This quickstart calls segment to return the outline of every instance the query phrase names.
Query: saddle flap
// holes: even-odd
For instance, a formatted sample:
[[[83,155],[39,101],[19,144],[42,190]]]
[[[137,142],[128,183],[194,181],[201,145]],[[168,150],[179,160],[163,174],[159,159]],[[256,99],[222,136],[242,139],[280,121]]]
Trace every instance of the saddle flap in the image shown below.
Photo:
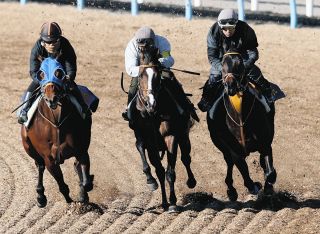
[[[25,122],[24,123],[25,127],[28,128],[29,128],[31,121],[36,111],[41,98],[41,96],[38,96],[37,98],[32,104],[30,108],[27,113],[28,120]],[[19,109],[18,113],[17,111],[18,117],[19,115],[21,110]]]

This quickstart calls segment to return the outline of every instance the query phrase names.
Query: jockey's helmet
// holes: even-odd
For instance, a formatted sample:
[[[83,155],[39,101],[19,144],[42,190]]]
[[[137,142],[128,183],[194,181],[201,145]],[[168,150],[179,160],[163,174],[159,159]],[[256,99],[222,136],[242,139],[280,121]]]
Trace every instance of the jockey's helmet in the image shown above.
[[[40,35],[41,39],[45,42],[51,42],[51,43],[56,41],[61,37],[62,33],[60,26],[55,22],[47,22],[42,25]]]
[[[231,28],[235,28],[238,21],[238,17],[236,12],[232,9],[225,9],[221,11],[218,16],[218,23],[221,29],[222,28],[227,28],[225,27]]]
[[[135,39],[139,47],[140,46],[149,46],[154,44],[155,34],[153,30],[150,28],[145,26],[138,29],[138,30],[135,34]]]

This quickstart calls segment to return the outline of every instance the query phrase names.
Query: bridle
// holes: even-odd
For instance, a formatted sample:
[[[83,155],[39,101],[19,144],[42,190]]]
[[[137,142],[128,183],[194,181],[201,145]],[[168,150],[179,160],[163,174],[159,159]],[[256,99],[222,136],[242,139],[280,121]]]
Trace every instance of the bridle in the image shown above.
[[[232,81],[236,83],[236,92],[238,93],[240,93],[247,89],[248,83],[245,79],[245,77],[244,70],[241,74],[232,72],[228,72],[222,77],[222,81],[226,90],[224,91],[228,93],[229,88],[228,84]],[[241,54],[238,52],[228,52],[223,55],[223,59],[225,59],[226,56],[231,55],[236,55],[241,57]]]
[[[155,95],[153,88],[152,90],[152,81],[153,80],[148,80],[148,86],[147,88],[143,88],[141,85],[141,81],[143,78],[144,73],[140,74],[138,78],[139,80],[138,85],[138,89],[137,96],[144,109],[146,110],[148,114],[151,114],[153,112],[152,108],[149,107],[147,101],[146,102],[146,96],[153,95],[152,96],[153,100],[155,103],[155,99],[154,95]],[[147,65],[141,65],[142,68],[147,69],[156,67],[158,66],[153,64],[149,64]],[[152,71],[145,70],[148,76],[148,79],[150,79],[150,76],[154,77],[156,74]],[[144,94],[143,96],[143,92],[145,92],[148,94],[145,96]]]

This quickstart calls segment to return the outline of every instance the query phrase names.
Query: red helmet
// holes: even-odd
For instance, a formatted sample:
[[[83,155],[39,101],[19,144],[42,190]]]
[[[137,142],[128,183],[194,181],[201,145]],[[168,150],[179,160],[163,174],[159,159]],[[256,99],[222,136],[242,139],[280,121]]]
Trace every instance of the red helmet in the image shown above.
[[[42,25],[40,35],[41,39],[46,42],[50,42],[58,40],[61,37],[62,33],[60,26],[55,22],[47,22]]]

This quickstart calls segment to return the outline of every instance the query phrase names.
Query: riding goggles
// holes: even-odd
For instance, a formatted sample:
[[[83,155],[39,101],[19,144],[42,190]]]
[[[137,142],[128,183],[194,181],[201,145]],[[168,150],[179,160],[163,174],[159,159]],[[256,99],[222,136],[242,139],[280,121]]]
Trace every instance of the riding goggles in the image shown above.
[[[239,20],[233,19],[226,19],[218,21],[219,26],[222,28],[230,28],[234,27],[232,28],[236,27],[236,25],[238,21]]]
[[[49,45],[56,44],[58,42],[59,42],[60,39],[58,37],[58,39],[50,41],[44,41],[44,40],[42,41],[46,44],[51,44]]]
[[[136,39],[136,41],[139,47],[140,46],[153,45],[154,43],[153,39],[149,38],[142,38],[140,39]]]

